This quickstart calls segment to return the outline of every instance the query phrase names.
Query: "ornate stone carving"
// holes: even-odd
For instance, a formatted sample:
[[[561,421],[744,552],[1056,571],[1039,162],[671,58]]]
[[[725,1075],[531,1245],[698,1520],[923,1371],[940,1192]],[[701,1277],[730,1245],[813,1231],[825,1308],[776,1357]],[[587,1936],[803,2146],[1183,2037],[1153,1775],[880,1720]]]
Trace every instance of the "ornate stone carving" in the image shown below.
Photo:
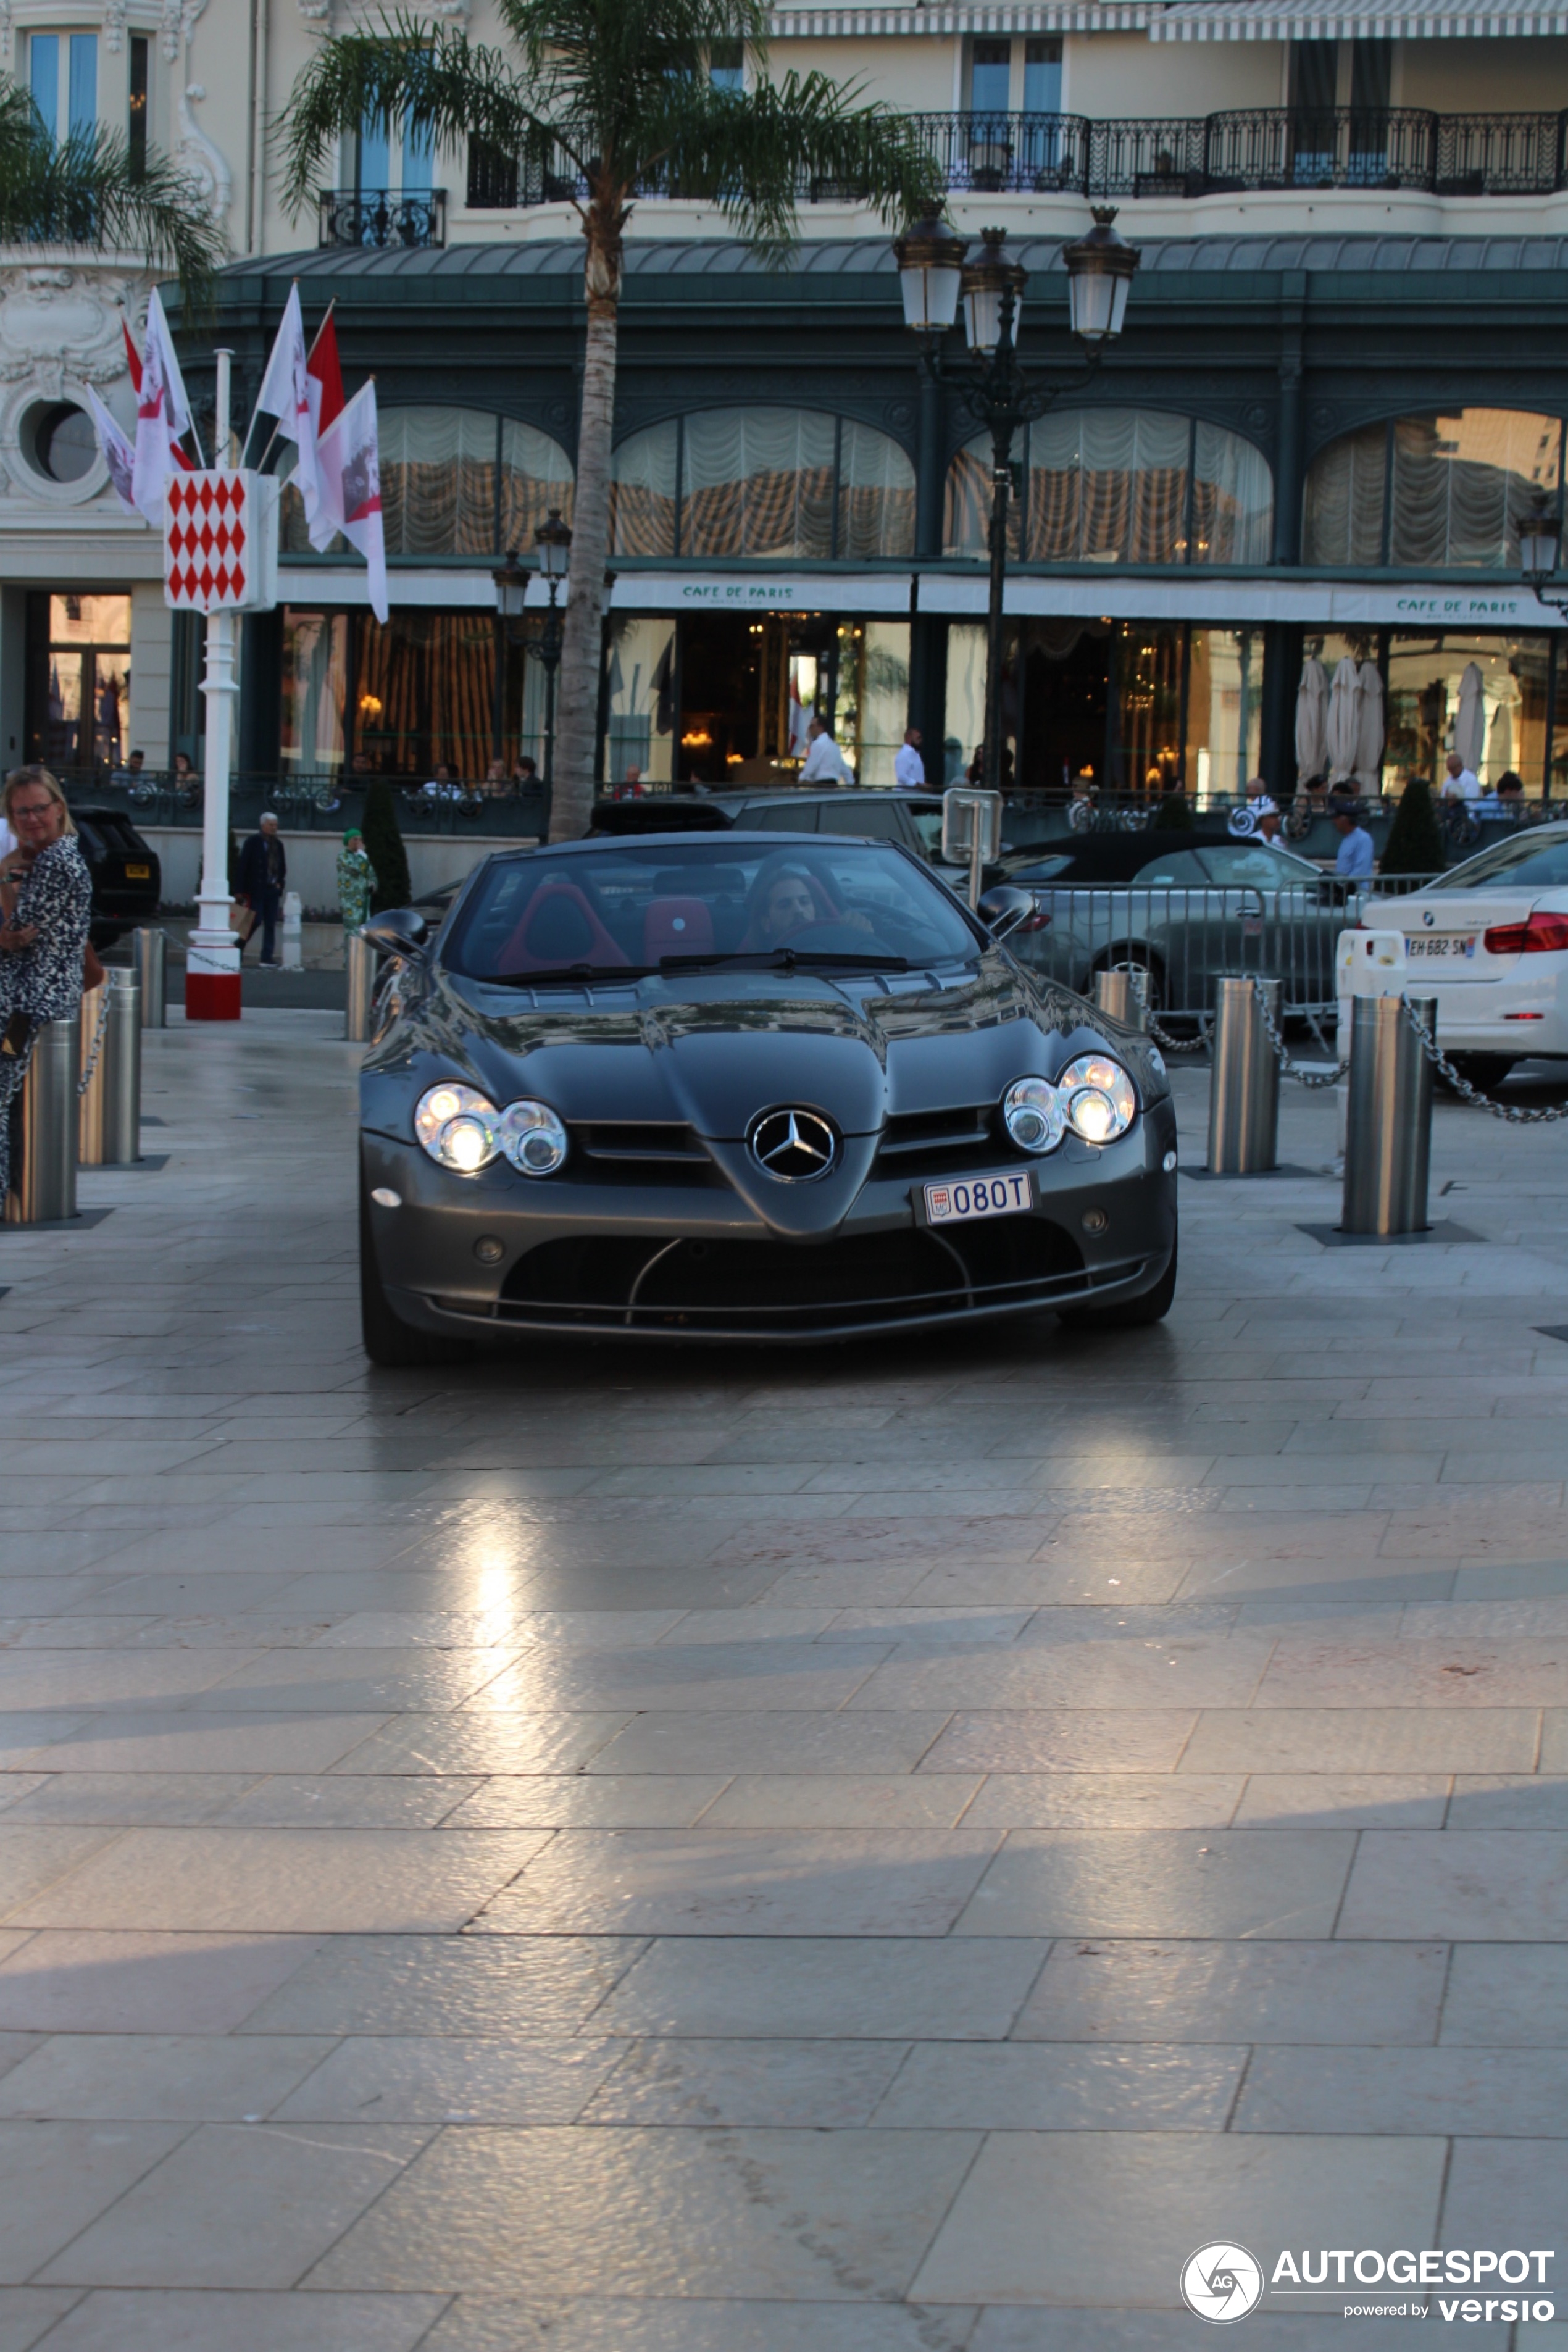
[[[126,17],[126,0],[105,0],[103,21],[103,33],[105,48],[117,54],[122,49]]]
[[[179,59],[182,36],[182,17],[181,0],[163,0],[161,22],[161,43],[163,56],[167,62],[174,63]]]
[[[178,115],[181,135],[175,151],[176,158],[196,187],[214,220],[221,225],[226,220],[233,190],[232,173],[220,150],[199,128],[191,107],[205,99],[205,86],[192,82],[183,89],[178,103]]]
[[[41,478],[26,457],[26,419],[37,404],[67,400],[81,404],[88,384],[108,395],[127,374],[121,323],[126,313],[140,314],[152,278],[115,261],[58,247],[34,249],[28,258],[0,265],[0,494],[14,520],[20,507],[57,509],[96,499],[103,486],[101,469],[96,467],[79,484],[59,485]]]

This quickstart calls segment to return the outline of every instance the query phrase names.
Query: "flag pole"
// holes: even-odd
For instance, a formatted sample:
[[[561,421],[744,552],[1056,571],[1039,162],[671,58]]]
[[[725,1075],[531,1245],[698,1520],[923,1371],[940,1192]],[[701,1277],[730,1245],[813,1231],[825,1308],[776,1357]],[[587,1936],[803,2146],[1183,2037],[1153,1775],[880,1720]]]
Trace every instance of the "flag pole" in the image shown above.
[[[205,700],[203,862],[197,927],[189,938],[184,1012],[188,1020],[224,1021],[239,1019],[241,992],[239,944],[230,924],[231,898],[228,882],[229,807],[234,705],[237,690],[235,676],[233,613],[217,610],[207,614],[205,625],[205,669],[201,689]],[[229,445],[232,352],[220,349],[216,354],[215,440],[220,467],[226,461]]]

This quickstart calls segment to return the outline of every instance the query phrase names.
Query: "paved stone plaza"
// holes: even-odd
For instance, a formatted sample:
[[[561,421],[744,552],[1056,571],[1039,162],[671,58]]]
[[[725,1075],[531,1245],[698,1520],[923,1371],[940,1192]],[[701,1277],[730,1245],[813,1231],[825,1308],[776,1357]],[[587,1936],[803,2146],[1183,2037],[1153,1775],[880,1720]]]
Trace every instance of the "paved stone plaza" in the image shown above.
[[[8,1404],[0,1491],[0,2352],[1156,2352],[1205,2340],[1175,2287],[1195,2247],[1508,2247],[1568,2250],[1568,1525],[1564,1507],[1568,1303],[1563,1129],[1511,1131],[1447,1103],[1437,1112],[1434,1211],[1478,1238],[1451,1245],[1328,1249],[1298,1229],[1337,1215],[1332,1099],[1291,1097],[1282,1142],[1300,1177],[1183,1184],[1183,1286],[1165,1328],[1091,1341],[1055,1324],[811,1355],[632,1353],[550,1346],[474,1370],[369,1375],[356,1344],[353,1053],[329,1013],[268,1013],[148,1040],[145,1144],[166,1166],[83,1178],[90,1230],[0,1236],[0,1387]],[[1337,2298],[1248,2320],[1248,2346],[1308,2352],[1344,2339]],[[1179,1076],[1187,1158],[1202,1163],[1205,1079]]]

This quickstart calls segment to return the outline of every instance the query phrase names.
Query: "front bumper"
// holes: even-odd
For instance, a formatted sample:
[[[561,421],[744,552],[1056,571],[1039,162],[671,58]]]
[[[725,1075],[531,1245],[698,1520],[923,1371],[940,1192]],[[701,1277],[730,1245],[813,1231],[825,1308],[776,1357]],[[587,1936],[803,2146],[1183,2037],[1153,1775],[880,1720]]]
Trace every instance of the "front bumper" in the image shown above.
[[[809,1240],[780,1240],[721,1179],[651,1186],[561,1177],[531,1182],[500,1160],[471,1179],[439,1169],[417,1147],[370,1131],[362,1138],[364,1187],[396,1193],[396,1209],[370,1202],[370,1230],[389,1305],[409,1325],[441,1334],[560,1333],[805,1342],[973,1322],[1068,1305],[1120,1303],[1152,1288],[1166,1270],[1176,1239],[1176,1177],[1162,1164],[1177,1141],[1170,1100],[1155,1103],[1120,1142],[1100,1150],[1069,1138],[1053,1156],[1031,1163],[1039,1201],[1034,1212],[931,1231],[917,1218],[913,1197],[930,1176],[871,1177],[836,1231]]]

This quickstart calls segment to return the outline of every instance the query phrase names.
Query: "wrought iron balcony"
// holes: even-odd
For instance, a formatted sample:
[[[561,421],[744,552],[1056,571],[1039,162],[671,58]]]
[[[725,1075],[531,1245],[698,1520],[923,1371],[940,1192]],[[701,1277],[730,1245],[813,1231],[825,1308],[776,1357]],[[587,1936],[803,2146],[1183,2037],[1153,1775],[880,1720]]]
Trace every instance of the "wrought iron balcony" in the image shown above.
[[[396,195],[382,190],[321,191],[319,197],[319,247],[359,247],[370,248],[443,247],[446,241],[446,191],[437,190],[423,194]]]
[[[1200,118],[1093,120],[1071,115],[999,112],[921,113],[909,118],[938,163],[948,193],[1069,194],[1120,201],[1270,190],[1410,189],[1453,196],[1551,194],[1568,185],[1568,111],[1439,115],[1422,109],[1229,110]],[[565,158],[555,171],[517,163],[476,146],[470,148],[468,199],[470,209],[509,208],[558,202],[584,193]],[[855,201],[856,188],[805,181],[798,191],[803,202]],[[640,191],[645,198],[679,195],[679,188],[663,181]]]

